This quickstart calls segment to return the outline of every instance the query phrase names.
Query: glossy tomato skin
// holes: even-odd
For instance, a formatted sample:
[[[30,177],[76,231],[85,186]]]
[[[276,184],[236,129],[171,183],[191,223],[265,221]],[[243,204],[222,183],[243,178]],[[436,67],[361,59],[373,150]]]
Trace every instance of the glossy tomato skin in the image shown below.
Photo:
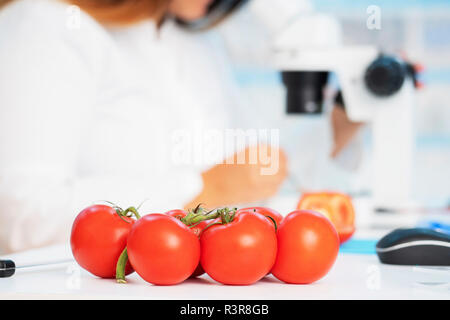
[[[167,211],[165,214],[170,216],[176,218],[180,219],[186,216],[188,212],[182,209],[172,209],[174,210]]]
[[[204,274],[205,274],[205,272],[202,266],[201,265],[200,261],[199,263],[194,271],[190,277],[191,278],[195,278],[200,276]]]
[[[270,208],[264,207],[250,207],[246,208],[238,209],[237,214],[239,214],[243,212],[254,212],[258,213],[267,217],[268,216],[275,220],[277,226],[279,226],[283,220],[283,216],[278,212],[277,211]]]
[[[277,243],[276,234],[272,223],[265,217],[256,213],[242,213],[236,216],[232,222],[225,224],[214,225],[204,230],[200,239],[201,245],[201,264],[204,270],[215,280],[221,283],[231,285],[249,285],[256,282],[265,276],[271,269],[275,261],[277,249]]]
[[[143,217],[136,222],[129,234],[127,244],[129,260],[135,271],[146,281],[158,285],[174,285],[182,282],[191,276],[198,265],[200,256],[200,245],[198,237],[185,225],[177,219],[164,214],[150,214]]]
[[[202,221],[202,222],[195,226],[190,228],[191,232],[192,232],[200,238],[203,229],[211,223],[210,221]],[[202,266],[201,265],[200,260],[197,267],[191,276],[191,278],[199,277],[200,276],[204,274],[205,272]]]
[[[238,210],[236,214],[239,214],[244,212],[251,213],[258,213],[267,217],[269,216],[270,217],[275,221],[277,229],[281,223],[283,219],[283,217],[280,213],[273,209],[266,207],[246,207],[248,208],[243,208]],[[269,219],[269,220],[273,225],[273,221]],[[270,274],[270,273],[271,272],[267,273]]]
[[[186,216],[187,214],[188,213],[184,210],[180,209],[176,209],[166,212],[165,214],[175,218],[180,219]],[[203,221],[201,222],[195,226],[190,228],[191,231],[199,237],[202,231],[210,222],[211,221]],[[191,278],[194,278],[204,274],[205,272],[202,267],[200,263],[199,263],[197,267],[191,276]]]
[[[277,235],[278,241],[278,252],[276,261],[272,269],[272,274],[280,280],[287,283],[298,284],[308,284],[317,281],[326,275],[333,265],[337,257],[339,249],[339,238],[335,228],[328,218],[317,212],[302,210],[292,212],[286,216],[278,229]]]
[[[105,205],[93,205],[80,212],[73,223],[70,240],[72,252],[75,259],[82,268],[99,277],[104,278],[114,278],[116,274],[116,267],[117,261],[127,242],[127,238],[135,220],[129,218],[123,217],[127,222],[123,221],[118,215],[114,209]],[[126,275],[134,271],[128,263],[126,269]]]

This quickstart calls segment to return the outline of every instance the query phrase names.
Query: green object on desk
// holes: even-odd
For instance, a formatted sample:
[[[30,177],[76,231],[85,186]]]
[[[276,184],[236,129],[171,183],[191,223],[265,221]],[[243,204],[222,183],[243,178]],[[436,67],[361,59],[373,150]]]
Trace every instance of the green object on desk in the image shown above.
[[[376,254],[376,246],[377,240],[367,239],[352,239],[342,244],[339,251],[340,253],[361,254]]]

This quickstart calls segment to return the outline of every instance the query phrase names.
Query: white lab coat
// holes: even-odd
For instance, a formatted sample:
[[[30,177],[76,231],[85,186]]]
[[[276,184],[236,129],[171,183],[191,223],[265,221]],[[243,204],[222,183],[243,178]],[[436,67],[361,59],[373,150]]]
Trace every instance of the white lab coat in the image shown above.
[[[273,96],[270,90],[258,88],[259,101],[248,101],[237,93],[230,76],[229,63],[214,32],[191,34],[178,28],[169,20],[158,33],[151,21],[119,29],[106,28],[84,13],[57,0],[17,0],[0,11],[0,252],[11,252],[68,240],[73,219],[80,210],[96,201],[109,200],[125,207],[147,200],[141,213],[160,212],[181,207],[195,196],[202,189],[201,172],[237,150],[227,148],[223,129],[236,127],[244,129],[280,129],[281,146],[289,152],[291,177],[302,179],[302,185],[315,185],[315,181],[325,181],[315,176],[308,178],[310,172],[324,172],[314,148],[321,147],[324,159],[327,155],[326,141],[330,141],[327,121],[301,121],[284,116],[284,94],[280,87]],[[264,28],[255,24],[250,34],[248,18],[244,13],[243,20],[228,32],[230,43],[246,57],[267,67],[268,38],[260,37]],[[311,169],[320,165],[320,171]]]
[[[0,252],[11,252],[61,241],[68,241],[72,221],[80,210],[96,201],[109,200],[123,206],[137,205],[148,198],[142,213],[161,212],[183,206],[201,190],[202,185],[200,173],[211,164],[189,154],[181,165],[174,155],[175,133],[194,138],[194,132],[228,127],[227,117],[230,100],[221,77],[228,75],[222,59],[209,49],[211,35],[191,35],[178,29],[169,22],[158,34],[152,21],[144,22],[126,29],[106,29],[89,16],[55,0],[18,0],[0,11]],[[218,152],[215,161],[227,154]]]

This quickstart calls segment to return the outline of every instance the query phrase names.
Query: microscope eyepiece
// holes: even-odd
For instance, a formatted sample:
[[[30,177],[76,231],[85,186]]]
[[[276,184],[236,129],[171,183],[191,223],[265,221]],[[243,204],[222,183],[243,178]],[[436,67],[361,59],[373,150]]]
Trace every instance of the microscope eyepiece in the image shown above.
[[[370,92],[378,96],[389,96],[394,94],[400,90],[404,82],[407,72],[405,64],[400,61],[396,58],[391,56],[381,55],[367,68],[365,75],[365,83]]]
[[[292,71],[284,71],[282,74],[282,80],[287,89],[287,114],[318,114],[322,113],[323,97],[323,90],[327,82],[328,76],[328,72],[314,72]]]

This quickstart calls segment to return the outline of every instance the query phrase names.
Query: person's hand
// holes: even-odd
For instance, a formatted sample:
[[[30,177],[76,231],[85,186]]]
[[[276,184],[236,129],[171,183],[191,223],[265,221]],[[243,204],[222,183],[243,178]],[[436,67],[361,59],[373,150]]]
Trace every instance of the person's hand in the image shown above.
[[[331,122],[333,134],[333,146],[331,156],[333,158],[337,157],[342,150],[347,146],[358,132],[361,127],[363,126],[363,122],[352,122],[348,117],[344,109],[336,106],[333,109],[331,113]]]
[[[267,147],[267,155],[273,155],[267,161],[261,160],[259,156],[255,164],[249,163],[249,154],[259,154],[256,145],[236,154],[219,165],[215,166],[202,174],[204,187],[200,194],[187,204],[185,207],[187,209],[196,207],[200,203],[209,208],[228,205],[233,205],[252,202],[268,198],[276,194],[287,175],[287,161],[284,152],[280,149],[274,149]],[[245,164],[240,164],[237,159],[242,159],[245,154]]]

